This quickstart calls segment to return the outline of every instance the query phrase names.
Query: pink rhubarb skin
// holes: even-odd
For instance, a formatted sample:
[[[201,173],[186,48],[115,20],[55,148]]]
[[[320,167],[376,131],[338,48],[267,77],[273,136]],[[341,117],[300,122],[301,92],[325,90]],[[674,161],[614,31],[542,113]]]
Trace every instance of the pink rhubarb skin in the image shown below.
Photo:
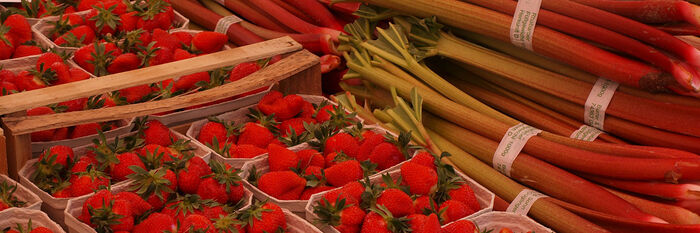
[[[587,39],[608,47],[618,50],[650,63],[671,74],[679,84],[689,83],[689,80],[700,79],[700,77],[694,68],[689,66],[683,62],[668,56],[655,48],[610,30],[579,20],[565,16],[546,10],[540,10],[537,23],[571,35]],[[517,3],[511,0],[464,0],[472,3],[510,15],[514,13]],[[666,87],[662,80],[649,80],[650,76],[644,77],[632,76],[630,80],[615,79],[616,82],[652,91],[659,88],[665,89]]]
[[[345,2],[333,3],[329,0],[319,0],[319,2],[321,2],[325,4],[331,8],[332,10],[337,11],[346,15],[351,15],[356,11],[358,10],[361,3],[353,2]]]
[[[285,32],[294,32],[277,21],[272,17],[261,12],[248,5],[242,0],[224,0],[224,6],[228,9],[234,12],[238,15],[255,24],[268,29],[276,31]]]
[[[660,182],[635,181],[619,180],[602,177],[583,175],[588,179],[601,184],[617,188],[623,190],[640,194],[664,198],[664,199],[687,200],[700,200],[700,185],[697,183],[689,183],[675,184]]]
[[[331,36],[327,34],[307,34],[285,33],[266,29],[253,24],[248,22],[243,21],[239,24],[245,28],[259,36],[265,39],[272,39],[281,37],[285,36],[289,36],[293,39],[301,44],[306,49],[310,51],[315,53],[330,54],[337,54],[335,43],[331,40]]]
[[[624,17],[568,0],[543,0],[542,4],[542,8],[577,19],[603,27],[619,33],[624,34],[667,51],[684,59],[695,67],[700,67],[700,51],[669,34],[652,27]],[[700,79],[695,79],[686,80],[679,80],[679,84],[688,92],[700,92]]]
[[[272,15],[276,18],[283,24],[288,27],[296,31],[301,33],[322,34],[329,34],[334,41],[338,41],[338,36],[343,32],[333,29],[324,27],[320,27],[309,23],[305,21],[300,19],[284,9],[273,2],[269,0],[248,0],[251,4],[260,9],[266,12],[267,14]]]
[[[340,31],[343,31],[344,24],[338,21],[332,13],[322,4],[316,0],[283,0],[290,4],[299,9],[305,13],[317,23],[320,25]]]
[[[196,2],[189,0],[172,0],[173,8],[194,22],[210,30],[214,30],[218,21],[223,17]],[[230,26],[227,32],[230,41],[237,45],[246,45],[264,41],[264,39],[254,34],[240,25],[240,23],[237,23]]]
[[[700,7],[683,0],[634,0],[628,1],[606,0],[571,0],[579,3],[593,7],[633,19],[645,23],[657,24],[662,23],[681,22],[685,22],[700,26]]]
[[[700,27],[694,25],[686,24],[664,24],[666,25],[661,25],[655,26],[655,28],[675,36],[681,36],[686,35],[699,36],[700,34]]]

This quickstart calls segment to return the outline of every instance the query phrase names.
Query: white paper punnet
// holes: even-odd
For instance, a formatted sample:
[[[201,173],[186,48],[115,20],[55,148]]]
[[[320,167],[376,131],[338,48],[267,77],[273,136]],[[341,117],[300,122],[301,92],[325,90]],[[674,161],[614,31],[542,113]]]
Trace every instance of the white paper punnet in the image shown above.
[[[603,78],[599,78],[593,86],[585,103],[584,108],[584,123],[593,127],[597,128],[601,130],[605,130],[604,125],[605,113],[608,106],[613,97],[616,90],[619,86],[619,84],[613,81]]]
[[[0,175],[0,182],[6,182],[12,186],[17,186],[13,196],[18,198],[18,200],[25,202],[25,205],[17,208],[21,208],[37,210],[41,211],[42,200],[33,192],[18,182],[10,178],[5,175]]]
[[[506,133],[501,140],[496,151],[495,152],[493,158],[493,167],[500,172],[510,177],[510,172],[512,164],[522,150],[525,145],[530,138],[538,134],[543,131],[522,123],[520,123],[508,129]]]
[[[532,41],[534,36],[534,32],[541,3],[541,0],[519,0],[515,10],[510,28],[510,35],[511,43],[519,47],[533,51]]]
[[[1,212],[0,213],[0,229],[4,229],[10,227],[16,229],[18,223],[25,229],[26,229],[28,223],[31,218],[32,226],[33,228],[40,227],[45,227],[49,229],[55,233],[65,233],[61,226],[49,218],[47,214],[41,211],[32,209],[18,208],[10,208]]]

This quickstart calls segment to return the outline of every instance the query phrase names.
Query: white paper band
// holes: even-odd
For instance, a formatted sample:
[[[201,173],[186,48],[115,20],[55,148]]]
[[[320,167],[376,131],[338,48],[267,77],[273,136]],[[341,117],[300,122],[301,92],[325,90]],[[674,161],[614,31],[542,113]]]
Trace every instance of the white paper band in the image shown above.
[[[539,10],[540,10],[541,0],[518,0],[517,6],[514,13],[510,29],[510,33],[511,43],[515,45],[533,51],[532,41]]]
[[[507,208],[506,212],[510,212],[522,215],[527,215],[532,206],[537,199],[547,196],[534,190],[529,189],[525,189],[520,192]]]
[[[217,23],[214,31],[217,32],[221,33],[226,34],[230,26],[236,23],[238,23],[242,21],[242,19],[234,15],[230,15],[232,16],[227,16],[220,19]]]
[[[493,168],[510,177],[510,172],[512,164],[527,142],[532,137],[543,131],[533,127],[522,123],[520,123],[512,127],[506,132],[493,156]]]
[[[604,131],[604,126],[605,112],[619,84],[613,81],[602,78],[599,78],[593,86],[585,103],[584,122],[586,124]]]
[[[577,130],[573,132],[570,136],[570,138],[582,140],[587,141],[593,141],[604,131],[602,131],[598,129],[584,124]]]

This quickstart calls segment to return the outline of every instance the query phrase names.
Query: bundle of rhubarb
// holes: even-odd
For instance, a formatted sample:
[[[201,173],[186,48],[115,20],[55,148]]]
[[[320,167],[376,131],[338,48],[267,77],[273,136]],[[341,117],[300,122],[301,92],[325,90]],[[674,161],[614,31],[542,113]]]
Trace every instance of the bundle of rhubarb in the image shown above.
[[[334,4],[329,6],[315,0],[236,0],[218,1],[206,0],[201,2],[186,0],[172,1],[173,7],[194,22],[210,30],[216,30],[227,34],[231,42],[239,46],[285,36],[289,36],[304,46],[308,50],[322,56],[321,61],[322,72],[324,73],[324,90],[328,93],[333,93],[339,90],[338,86],[343,74],[347,71],[338,55],[336,48],[338,41],[338,36],[344,33],[343,28],[346,23],[355,18],[351,13],[357,9],[360,4]],[[223,25],[229,28],[219,28]]]
[[[193,161],[197,161],[201,164],[205,164],[203,158],[209,155],[201,148],[197,148],[181,135],[177,135],[157,121],[144,122],[137,132],[121,138],[107,139],[100,131],[100,136],[94,140],[94,145],[80,147],[75,149],[63,145],[54,146],[44,151],[35,162],[26,165],[35,169],[31,173],[30,180],[37,187],[55,198],[65,198],[81,196],[91,193],[95,190],[108,187],[113,183],[124,181],[131,175],[139,171],[150,170],[173,164],[182,164]],[[76,151],[80,152],[76,157]]]
[[[346,127],[353,124],[359,120],[335,104],[330,103],[326,98],[311,96],[302,96],[293,94],[285,96],[280,92],[272,91],[267,94],[252,108],[244,108],[215,117],[210,117],[206,120],[193,123],[188,133],[199,142],[212,149],[218,156],[227,161],[236,161],[230,159],[250,159],[267,152],[266,148],[271,144],[287,147],[293,147],[313,139],[313,131],[321,128],[337,132]]]
[[[700,102],[696,98],[671,94],[653,94],[634,89],[652,87],[688,95],[696,95],[695,60],[691,57],[697,50],[667,34],[642,23],[571,1],[543,1],[533,43],[534,52],[507,46],[508,35],[513,11],[502,13],[475,5],[494,7],[515,6],[515,1],[422,1],[366,1],[374,11],[346,27],[349,36],[341,36],[343,54],[350,69],[346,77],[360,79],[368,84],[357,86],[343,85],[345,89],[381,108],[397,106],[388,110],[374,111],[375,120],[394,128],[434,139],[414,137],[414,141],[429,148],[445,150],[455,155],[449,159],[467,174],[510,203],[525,186],[550,196],[536,202],[528,215],[559,232],[604,232],[608,230],[627,232],[669,232],[698,230],[700,223],[697,205],[697,182],[700,177],[699,139],[697,124]],[[623,84],[613,96],[606,113],[604,129],[606,133],[593,142],[569,137],[583,124],[584,106],[596,76],[602,76]],[[490,168],[499,166],[494,159],[506,132],[523,122],[544,130],[528,140],[506,170]],[[371,106],[364,107],[348,105],[361,116],[372,115]],[[632,33],[643,31],[654,35],[641,37]],[[397,100],[398,96],[410,98],[410,104]],[[385,27],[376,27],[379,19],[391,22],[380,22]],[[430,59],[432,55],[451,59]],[[648,52],[656,55],[646,55],[632,52]],[[404,112],[405,116],[396,117],[397,112]],[[561,28],[555,26],[569,22]],[[566,218],[569,224],[561,224]],[[413,124],[421,127],[406,127]]]

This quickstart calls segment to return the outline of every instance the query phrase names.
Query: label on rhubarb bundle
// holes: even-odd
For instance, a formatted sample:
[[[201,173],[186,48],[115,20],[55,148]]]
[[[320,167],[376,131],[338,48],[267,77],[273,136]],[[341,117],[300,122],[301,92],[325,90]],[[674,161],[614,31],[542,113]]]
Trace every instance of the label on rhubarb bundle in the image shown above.
[[[494,154],[493,159],[493,167],[500,172],[510,177],[510,172],[512,164],[527,142],[532,137],[543,131],[533,127],[522,123],[520,123],[508,129],[508,130],[500,142],[497,149]]]
[[[588,125],[599,129],[604,131],[604,126],[605,112],[619,84],[613,81],[603,78],[599,78],[593,86],[585,103],[584,122]]]
[[[507,208],[506,212],[510,212],[522,215],[527,215],[532,206],[536,200],[547,196],[543,194],[534,190],[529,189],[525,189],[520,192]]]
[[[230,26],[236,23],[238,23],[242,21],[242,19],[234,15],[230,15],[232,16],[227,16],[220,19],[217,23],[214,31],[220,33],[227,34],[227,32]]]
[[[587,141],[594,141],[603,131],[600,130],[596,128],[586,125],[582,125],[579,129],[573,132],[570,136],[570,138],[572,138]]]
[[[533,36],[541,3],[541,0],[519,0],[516,7],[510,29],[510,33],[511,43],[515,45],[533,51],[532,42]]]

